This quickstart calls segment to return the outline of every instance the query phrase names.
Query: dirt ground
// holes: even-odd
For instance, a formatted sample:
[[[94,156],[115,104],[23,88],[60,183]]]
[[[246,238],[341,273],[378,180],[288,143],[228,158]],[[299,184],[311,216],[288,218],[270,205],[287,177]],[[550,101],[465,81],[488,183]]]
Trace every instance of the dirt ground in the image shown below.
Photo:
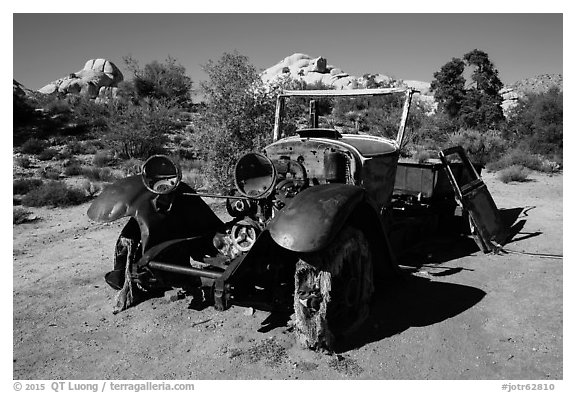
[[[331,355],[300,349],[284,320],[269,324],[268,312],[235,307],[221,313],[209,307],[199,312],[188,308],[189,300],[170,301],[166,298],[151,299],[116,315],[111,314],[115,291],[104,282],[103,275],[111,269],[113,245],[126,219],[109,224],[91,223],[86,214],[89,204],[65,209],[31,208],[39,220],[13,227],[13,379],[433,379],[505,379],[554,380],[563,379],[563,260],[520,254],[484,255],[472,243],[461,246],[439,239],[429,251],[404,258],[403,263],[414,267],[404,282],[378,290],[367,325],[339,353]],[[532,182],[504,184],[488,173],[484,178],[499,208],[514,212],[523,227],[505,248],[516,251],[543,254],[563,254],[562,234],[563,212],[563,177],[532,174]]]

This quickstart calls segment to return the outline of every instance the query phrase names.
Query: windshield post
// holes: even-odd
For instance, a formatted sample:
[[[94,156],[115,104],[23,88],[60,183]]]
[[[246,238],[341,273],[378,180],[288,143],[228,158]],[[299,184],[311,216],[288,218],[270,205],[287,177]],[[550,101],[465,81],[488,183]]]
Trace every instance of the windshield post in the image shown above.
[[[273,133],[273,143],[281,138],[282,130],[282,118],[284,111],[284,105],[285,97],[279,94],[277,98],[276,104],[275,121]]]
[[[411,103],[412,96],[415,91],[411,89],[407,89],[405,93],[405,98],[402,115],[399,128],[398,133],[396,140],[398,146],[398,150],[402,148],[402,143],[404,138],[405,130],[409,112],[409,110]]]

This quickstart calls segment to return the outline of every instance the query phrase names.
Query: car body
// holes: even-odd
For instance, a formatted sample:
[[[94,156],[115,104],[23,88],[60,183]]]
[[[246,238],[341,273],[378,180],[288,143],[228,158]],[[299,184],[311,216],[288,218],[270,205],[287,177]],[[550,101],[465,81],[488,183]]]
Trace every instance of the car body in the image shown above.
[[[415,89],[391,89],[285,91],[278,96],[273,141],[260,152],[247,153],[236,163],[234,177],[236,189],[227,195],[202,194],[182,182],[180,169],[166,156],[151,156],[143,166],[141,174],[122,179],[105,189],[88,210],[90,219],[107,222],[130,216],[116,244],[114,269],[106,275],[106,282],[119,291],[115,310],[120,311],[157,290],[183,288],[193,295],[194,301],[224,310],[234,304],[272,310],[294,310],[296,333],[303,344],[312,348],[332,347],[339,337],[354,331],[366,318],[374,288],[382,280],[397,278],[399,273],[388,235],[395,189],[397,167],[410,105]],[[404,106],[395,139],[369,135],[343,134],[335,130],[319,127],[313,99],[320,97],[363,97],[398,94],[404,95]],[[292,97],[311,97],[310,127],[298,130],[296,135],[284,137],[282,128],[285,101]],[[225,198],[232,221],[223,222],[201,198],[209,196]]]

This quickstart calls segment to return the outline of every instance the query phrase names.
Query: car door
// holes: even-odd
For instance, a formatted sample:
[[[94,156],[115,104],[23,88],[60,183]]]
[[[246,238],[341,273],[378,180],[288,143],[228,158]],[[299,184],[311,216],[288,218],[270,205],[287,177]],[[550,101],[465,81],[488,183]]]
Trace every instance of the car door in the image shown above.
[[[484,252],[498,252],[502,247],[508,236],[499,211],[487,187],[470,161],[462,147],[458,146],[443,150],[439,154],[453,188],[457,202],[468,214],[472,235],[479,248]]]

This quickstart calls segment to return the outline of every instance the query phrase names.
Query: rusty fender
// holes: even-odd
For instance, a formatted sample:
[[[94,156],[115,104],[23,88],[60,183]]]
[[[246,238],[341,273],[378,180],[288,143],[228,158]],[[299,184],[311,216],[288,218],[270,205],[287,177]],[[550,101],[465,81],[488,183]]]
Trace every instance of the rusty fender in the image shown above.
[[[365,199],[365,191],[360,187],[343,184],[328,184],[315,186],[307,189],[296,195],[290,203],[282,209],[269,226],[269,230],[272,238],[278,245],[292,251],[299,252],[311,252],[319,250],[328,245],[342,227],[350,214],[358,204]]]
[[[329,184],[311,187],[296,195],[293,199],[285,208],[281,210],[268,227],[273,240],[282,247],[295,252],[311,252],[319,250],[327,246],[344,224],[355,207],[365,199],[365,191],[360,187],[343,184]]]
[[[224,224],[200,197],[182,194],[194,191],[187,185],[182,182],[175,191],[167,195],[157,195],[149,191],[144,185],[140,175],[136,175],[119,180],[109,186],[94,200],[87,213],[90,219],[101,222],[110,222],[125,217],[133,217],[137,222],[141,232],[143,251],[167,241],[194,237],[200,235],[206,235],[214,232]],[[159,204],[169,205],[170,209],[158,209]]]
[[[388,277],[399,272],[398,268],[377,210],[369,200],[365,190],[358,186],[342,184],[329,184],[311,187],[298,194],[285,208],[280,211],[268,228],[273,241],[284,248],[299,253],[306,253],[318,251],[328,246],[345,224],[349,223],[363,230],[373,247],[376,259],[382,262],[375,265],[375,272],[377,277]]]

